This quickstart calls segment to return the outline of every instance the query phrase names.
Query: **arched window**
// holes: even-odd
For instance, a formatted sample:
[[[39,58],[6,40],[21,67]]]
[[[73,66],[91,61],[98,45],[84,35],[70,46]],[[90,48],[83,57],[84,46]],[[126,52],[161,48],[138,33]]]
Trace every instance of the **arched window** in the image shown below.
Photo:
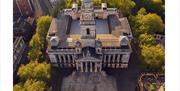
[[[88,27],[86,30],[88,36],[89,34],[90,36],[90,31]]]

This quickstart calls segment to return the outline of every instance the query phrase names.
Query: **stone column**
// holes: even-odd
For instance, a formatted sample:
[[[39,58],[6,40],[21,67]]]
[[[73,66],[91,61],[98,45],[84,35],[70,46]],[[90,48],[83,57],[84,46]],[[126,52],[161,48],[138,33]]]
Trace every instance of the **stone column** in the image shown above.
[[[109,64],[111,60],[109,59],[111,59],[111,55],[109,53],[108,58],[108,62]]]
[[[61,57],[61,55],[58,55],[59,60],[60,64],[60,67],[63,67],[62,64],[63,63]]]
[[[115,61],[115,57],[116,55],[114,53],[112,62],[114,63]]]
[[[81,72],[83,72],[83,62],[81,62]]]
[[[85,71],[88,72],[87,62],[85,62]]]
[[[75,55],[73,55],[75,54],[71,55],[73,60],[72,60],[74,64],[75,62]]]
[[[120,61],[120,54],[118,54],[117,59],[118,64]]]
[[[104,60],[103,60],[105,64],[106,62],[106,55],[104,55]]]
[[[71,63],[70,55],[67,55],[68,59],[68,63]]]
[[[59,60],[60,64],[62,60],[60,55],[58,55]]]
[[[76,70],[79,71],[79,65],[77,61],[76,64]]]
[[[97,72],[97,63],[95,63],[95,72]]]
[[[94,71],[92,69],[92,62],[90,62],[90,72]]]
[[[63,62],[65,68],[66,66],[67,68],[66,61],[65,55],[61,55],[63,56],[64,64]]]
[[[63,57],[64,63],[66,63],[66,59],[64,54]]]
[[[99,67],[100,65],[100,72],[102,69],[102,63],[100,63]]]

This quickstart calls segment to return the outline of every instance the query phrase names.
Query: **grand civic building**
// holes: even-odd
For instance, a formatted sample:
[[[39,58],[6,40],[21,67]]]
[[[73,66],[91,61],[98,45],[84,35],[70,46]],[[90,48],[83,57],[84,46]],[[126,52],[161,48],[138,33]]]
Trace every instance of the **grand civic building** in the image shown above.
[[[80,7],[75,3],[73,4],[71,9],[64,9],[59,15],[60,18],[53,18],[46,38],[48,42],[47,52],[49,56],[51,64],[55,67],[66,68],[73,68],[80,72],[98,72],[106,68],[127,68],[128,64],[132,51],[130,44],[133,37],[128,21],[126,17],[120,17],[120,13],[118,12],[116,8],[107,8],[107,4],[103,3],[98,7],[94,7],[92,0],[83,0]]]

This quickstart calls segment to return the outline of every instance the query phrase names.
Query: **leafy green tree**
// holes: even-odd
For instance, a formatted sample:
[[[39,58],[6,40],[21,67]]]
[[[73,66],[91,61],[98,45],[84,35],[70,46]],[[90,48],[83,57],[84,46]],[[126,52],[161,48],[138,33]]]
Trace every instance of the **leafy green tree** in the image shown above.
[[[139,15],[146,15],[147,13],[145,8],[141,8],[137,13]]]
[[[93,0],[93,5],[96,6],[100,6],[102,2],[102,0]]]
[[[126,16],[130,14],[131,13],[131,9],[135,7],[134,6],[137,4],[133,1],[131,0],[107,0],[108,5],[111,7],[115,7],[119,9],[122,13],[125,17]]]
[[[38,18],[37,23],[36,33],[39,34],[40,37],[45,38],[47,33],[52,20],[52,17],[50,16],[42,16]]]
[[[37,34],[35,34],[32,38],[29,43],[30,48],[41,49],[43,46],[42,40],[40,36]]]
[[[46,37],[50,24],[52,20],[52,17],[48,16],[42,16],[38,18],[37,23],[36,33],[35,33],[29,43],[29,45],[31,49],[28,53],[28,56],[29,60],[37,60],[41,57],[44,52],[44,51],[41,50],[44,48],[46,48],[46,43],[47,45],[46,41]]]
[[[164,25],[162,20],[161,17],[154,13],[150,13],[146,14],[145,9],[144,10],[143,8],[139,10],[137,15],[135,16],[130,16],[130,24],[132,25],[132,29],[135,36],[138,37],[139,37],[140,34],[144,34],[145,33],[149,34],[153,34],[157,32],[164,32]]]
[[[53,6],[52,13],[52,17],[55,17],[56,18],[58,14],[58,12],[59,12],[63,9],[64,9],[65,6],[63,4],[60,0],[58,0],[54,7]]]
[[[45,63],[47,62],[39,63],[36,61],[31,61],[29,64],[25,65],[21,65],[21,67],[19,69],[17,74],[18,74],[20,78],[24,81],[28,79],[36,79],[44,81],[48,81],[50,78],[50,64]]]
[[[164,48],[163,48],[159,45],[155,45],[157,46],[143,46],[141,52],[141,56],[143,65],[146,70],[153,71],[160,71],[163,65],[164,65],[165,57],[165,52]]]
[[[139,8],[143,7],[146,8],[147,11],[150,12],[156,13],[162,17],[164,21],[165,11],[165,10],[164,6],[165,2],[161,0],[135,0],[136,3]]]
[[[67,8],[71,8],[74,1],[72,0],[65,0],[65,7]]]
[[[142,18],[141,22],[142,20],[141,24],[142,22],[142,26],[139,28],[146,31],[150,33],[161,32],[165,31],[164,30],[164,25],[162,20],[161,17],[156,14],[152,13],[150,13],[146,15]]]
[[[32,49],[28,52],[28,59],[33,60],[38,60],[42,54],[42,51],[39,49],[34,49],[36,48]]]
[[[50,88],[49,89],[43,81],[41,81],[30,79],[29,79],[27,80],[26,81],[23,85],[23,83],[16,84],[13,88],[13,91],[48,91]]]
[[[19,83],[13,86],[13,91],[25,91],[23,87],[23,84],[21,83]]]
[[[139,43],[140,47],[146,45],[155,45],[156,44],[155,37],[153,35],[145,33],[146,34],[141,34],[138,39],[139,41]]]
[[[81,0],[76,0],[76,3],[79,5],[77,6],[81,6]]]

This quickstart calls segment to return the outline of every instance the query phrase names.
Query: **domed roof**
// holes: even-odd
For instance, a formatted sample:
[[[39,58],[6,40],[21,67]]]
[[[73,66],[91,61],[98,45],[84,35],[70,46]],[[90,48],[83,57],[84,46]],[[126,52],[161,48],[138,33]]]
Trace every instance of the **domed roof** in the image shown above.
[[[120,41],[120,45],[128,45],[129,41],[128,37],[126,36],[120,36],[119,41]]]

